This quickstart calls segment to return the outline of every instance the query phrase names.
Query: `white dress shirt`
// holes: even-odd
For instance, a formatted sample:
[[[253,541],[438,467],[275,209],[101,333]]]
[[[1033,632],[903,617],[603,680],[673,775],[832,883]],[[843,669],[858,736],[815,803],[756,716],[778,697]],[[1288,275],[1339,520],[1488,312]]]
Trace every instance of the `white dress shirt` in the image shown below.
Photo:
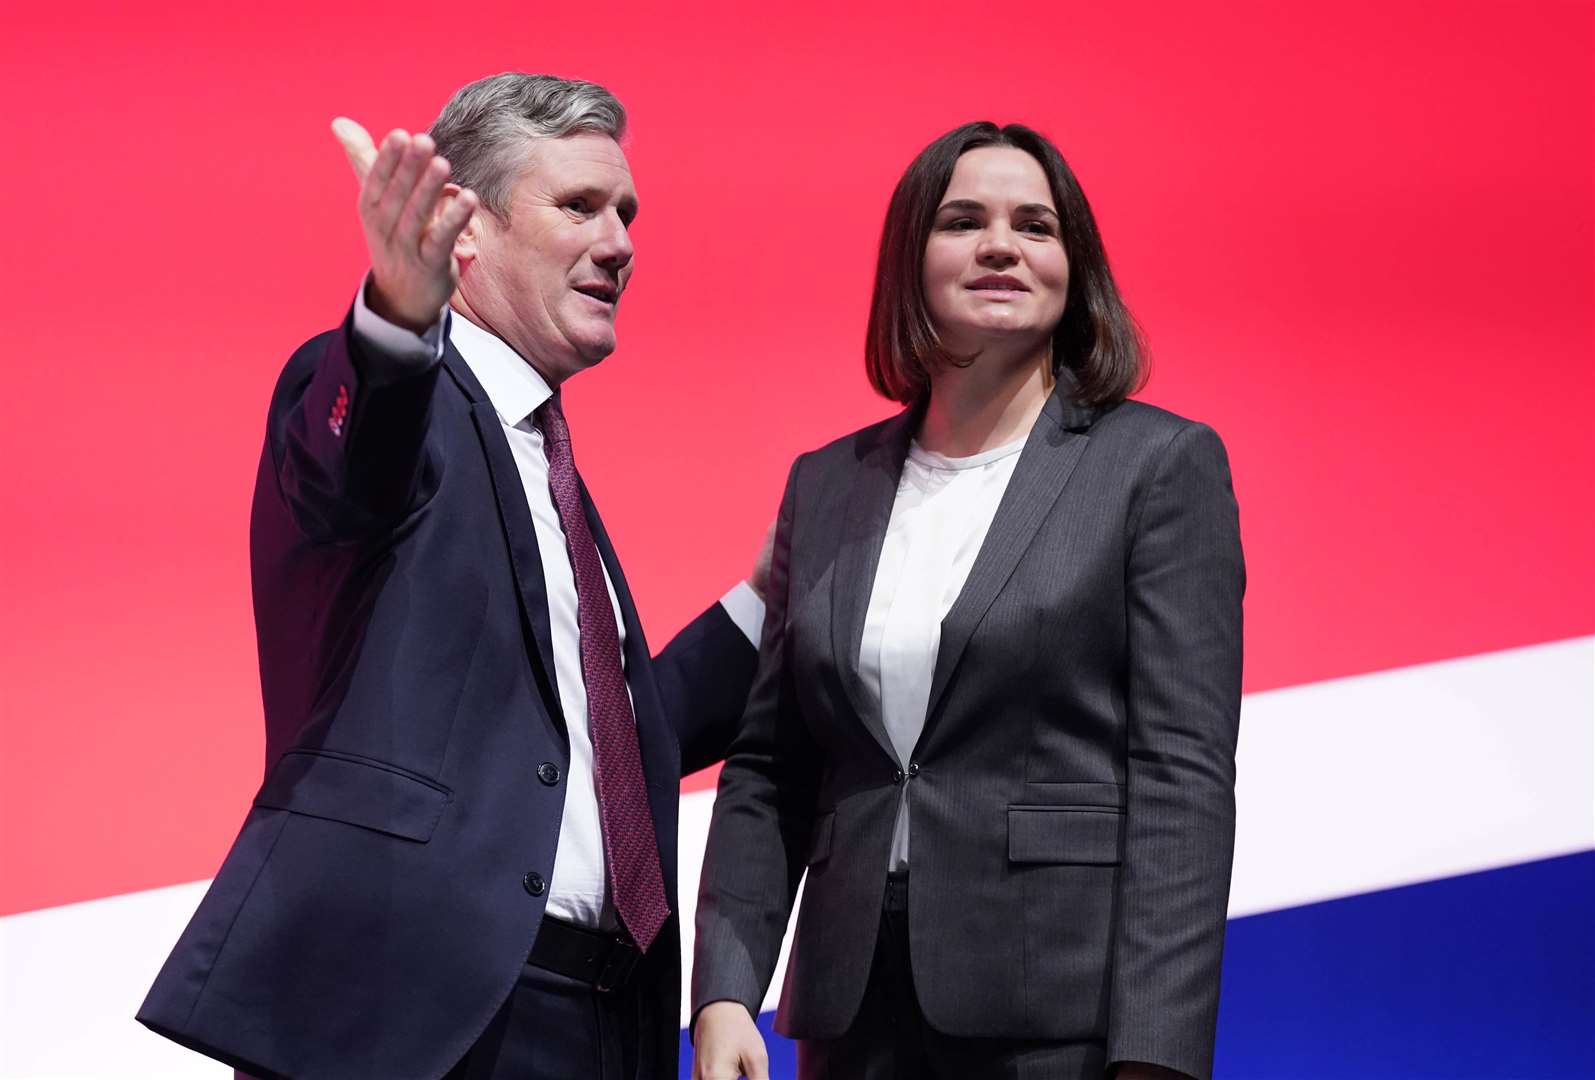
[[[944,618],[956,601],[982,544],[1024,445],[1022,440],[968,457],[954,458],[930,452],[913,442],[904,465],[866,613],[859,662],[865,689],[876,702],[899,761],[906,770],[923,728]],[[908,783],[901,790],[888,869],[906,869],[909,855]]]
[[[518,469],[537,539],[549,613],[556,684],[571,744],[563,814],[546,907],[547,913],[580,925],[613,929],[618,926],[612,905],[608,902],[601,826],[595,785],[586,693],[580,658],[577,590],[563,530],[549,487],[543,435],[533,422],[533,413],[554,393],[539,373],[503,340],[446,309],[440,321],[420,336],[384,320],[369,309],[362,286],[354,304],[353,329],[366,345],[396,368],[421,367],[441,361],[443,328],[498,414]],[[764,605],[746,582],[742,581],[722,601],[729,615],[751,642],[758,644]],[[625,627],[607,567],[603,569],[624,658]]]

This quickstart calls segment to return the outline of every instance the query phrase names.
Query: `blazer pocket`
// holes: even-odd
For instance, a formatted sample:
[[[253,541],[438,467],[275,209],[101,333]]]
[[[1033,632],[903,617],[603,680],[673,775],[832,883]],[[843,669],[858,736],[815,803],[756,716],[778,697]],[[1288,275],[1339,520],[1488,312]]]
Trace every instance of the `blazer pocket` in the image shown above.
[[[284,753],[253,802],[259,807],[286,810],[303,815],[338,821],[423,844],[429,840],[452,794],[447,788],[383,762],[325,751],[293,750]]]
[[[812,866],[826,859],[830,854],[835,815],[834,810],[815,818],[807,864]]]
[[[1048,806],[1009,806],[1008,811],[1009,860],[1013,863],[1115,865],[1122,861],[1123,812],[1115,809]]]

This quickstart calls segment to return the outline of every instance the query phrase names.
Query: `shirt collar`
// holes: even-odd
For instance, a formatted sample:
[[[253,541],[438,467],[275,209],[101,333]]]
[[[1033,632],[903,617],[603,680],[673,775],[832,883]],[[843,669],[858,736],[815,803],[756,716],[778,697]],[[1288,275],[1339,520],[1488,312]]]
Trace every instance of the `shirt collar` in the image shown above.
[[[450,312],[449,339],[482,387],[505,426],[517,426],[553,395],[553,391],[535,368],[499,337],[473,323],[457,312]]]

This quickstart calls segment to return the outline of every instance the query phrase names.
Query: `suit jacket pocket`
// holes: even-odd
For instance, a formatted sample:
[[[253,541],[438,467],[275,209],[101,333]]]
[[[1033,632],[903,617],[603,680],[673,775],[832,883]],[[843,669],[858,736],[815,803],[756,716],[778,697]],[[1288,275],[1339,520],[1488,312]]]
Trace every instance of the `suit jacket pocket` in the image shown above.
[[[835,816],[835,812],[831,811],[818,816],[814,821],[809,855],[806,863],[812,866],[826,859],[830,853]]]
[[[1008,806],[1009,861],[1015,863],[1113,865],[1122,862],[1122,834],[1124,813],[1116,809],[1088,807],[1034,806]]]
[[[428,842],[451,796],[449,790],[424,778],[379,761],[319,750],[290,750],[282,756],[255,799],[255,806],[287,810],[299,814],[338,821],[417,842]]]

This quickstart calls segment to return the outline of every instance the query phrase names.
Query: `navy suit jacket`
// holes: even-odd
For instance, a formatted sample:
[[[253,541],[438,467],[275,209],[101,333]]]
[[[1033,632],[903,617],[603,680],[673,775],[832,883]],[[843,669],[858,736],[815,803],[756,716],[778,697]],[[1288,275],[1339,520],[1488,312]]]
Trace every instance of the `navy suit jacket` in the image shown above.
[[[494,407],[455,350],[425,372],[386,376],[360,360],[347,319],[341,328],[308,341],[288,362],[273,396],[252,513],[251,556],[267,739],[267,773],[228,856],[137,1015],[140,1022],[186,1046],[263,1077],[439,1077],[460,1059],[510,993],[539,929],[562,816],[570,748],[556,688],[541,561],[519,474]],[[626,634],[625,661],[667,892],[675,905],[677,804],[680,775],[722,757],[746,697],[757,653],[716,604],[652,660],[623,574],[590,497],[587,517],[619,600]],[[680,970],[678,922],[672,919],[637,971],[654,1017],[658,1073],[675,1076]]]

